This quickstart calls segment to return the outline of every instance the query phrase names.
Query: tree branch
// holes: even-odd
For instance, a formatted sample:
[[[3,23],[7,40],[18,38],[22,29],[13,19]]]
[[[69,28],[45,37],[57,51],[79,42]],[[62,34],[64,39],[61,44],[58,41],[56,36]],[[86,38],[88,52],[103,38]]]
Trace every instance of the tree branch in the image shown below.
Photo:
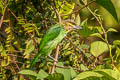
[[[3,14],[0,21],[0,28],[1,28],[3,23],[4,17],[5,14],[3,12]],[[6,0],[3,6],[5,7],[3,9],[4,11],[5,12],[8,0]]]
[[[56,49],[55,60],[58,60],[59,48],[59,44]],[[53,74],[55,70],[56,66],[56,63],[58,62],[54,61],[52,68],[51,74]]]

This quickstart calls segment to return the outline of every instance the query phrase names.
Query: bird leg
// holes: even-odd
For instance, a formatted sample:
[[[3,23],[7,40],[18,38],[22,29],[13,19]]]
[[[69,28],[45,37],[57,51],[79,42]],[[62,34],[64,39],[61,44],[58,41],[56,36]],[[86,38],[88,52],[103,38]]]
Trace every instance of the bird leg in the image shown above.
[[[58,62],[58,60],[57,60],[51,56],[49,54],[48,56],[49,58],[56,62]]]

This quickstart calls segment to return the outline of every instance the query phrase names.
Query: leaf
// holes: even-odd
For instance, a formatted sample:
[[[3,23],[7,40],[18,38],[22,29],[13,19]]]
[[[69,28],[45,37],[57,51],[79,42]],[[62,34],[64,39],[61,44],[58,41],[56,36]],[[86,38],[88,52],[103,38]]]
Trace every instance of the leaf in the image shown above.
[[[40,70],[38,74],[37,75],[37,79],[43,79],[47,77],[48,75],[44,70]]]
[[[62,15],[67,15],[71,14],[74,8],[75,3],[71,3],[71,4],[66,1],[65,1],[63,5],[62,4],[61,2],[61,8],[59,13]]]
[[[115,19],[118,23],[118,19],[117,14],[115,10],[114,6],[111,0],[96,0],[96,3],[100,5],[106,9]]]
[[[56,72],[59,73],[63,74],[64,76],[64,80],[70,80],[74,77],[76,76],[76,72],[71,68],[66,69],[68,68],[56,68]],[[58,66],[63,66],[63,63],[61,62],[57,63],[60,65]]]
[[[119,59],[120,53],[120,48],[118,46],[115,53],[116,53],[116,59],[115,60]]]
[[[4,56],[4,58],[1,62],[0,65],[3,67],[8,66],[10,63],[10,56]]]
[[[31,40],[27,42],[26,48],[24,53],[25,57],[23,58],[29,58],[30,54],[34,49],[33,40]]]
[[[31,70],[23,70],[17,73],[30,76],[32,76],[36,77],[37,75],[37,73]]]
[[[114,67],[118,69],[116,70],[119,71],[120,73],[120,63]]]
[[[3,14],[3,8],[4,8],[2,4],[2,1],[0,1],[0,13]]]
[[[64,76],[60,73],[55,73],[51,75],[46,78],[45,80],[64,80]]]
[[[107,80],[120,80],[120,73],[111,69],[102,69],[94,71],[97,72],[103,75],[105,75],[103,76],[107,78]]]
[[[82,64],[80,66],[81,70],[85,70],[83,71],[89,70],[87,67]]]
[[[93,33],[93,31],[92,30],[88,28],[87,21],[87,19],[85,20],[81,23],[82,29],[83,30],[79,30],[79,34],[86,38],[89,36],[91,36],[89,35]]]
[[[103,53],[104,52],[108,50],[108,47],[106,43],[101,41],[98,41],[91,43],[90,53],[91,52],[93,56],[97,57]]]
[[[110,28],[106,31],[109,32],[119,32],[117,30],[113,28]]]
[[[78,14],[75,19],[75,22],[78,27],[80,24],[80,15]]]
[[[79,74],[78,74],[76,78],[72,80],[120,80],[120,73],[111,69],[98,69],[100,70],[90,71],[83,72]]]
[[[89,36],[95,36],[101,38],[103,41],[104,39],[100,33],[94,33]]]
[[[9,22],[11,20],[3,20],[3,22]]]
[[[0,41],[0,52],[4,51],[3,50],[3,46]]]
[[[116,45],[120,45],[120,40],[117,40],[113,41],[113,44]]]
[[[76,78],[72,79],[75,80],[83,80],[88,77],[94,77],[92,76],[97,77],[102,77],[103,75],[99,73],[90,71],[85,71],[87,72],[83,72],[77,75]]]

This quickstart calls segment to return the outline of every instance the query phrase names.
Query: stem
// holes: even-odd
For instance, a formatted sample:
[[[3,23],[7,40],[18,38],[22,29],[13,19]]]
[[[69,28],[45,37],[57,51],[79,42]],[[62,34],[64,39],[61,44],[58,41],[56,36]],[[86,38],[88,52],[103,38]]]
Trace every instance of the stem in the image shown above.
[[[113,66],[114,65],[114,61],[112,55],[111,47],[107,39],[107,34],[103,26],[101,21],[99,19],[94,13],[95,12],[91,12],[93,11],[87,6],[86,8],[87,8],[89,12],[93,15],[99,24],[103,32],[105,39],[104,41],[107,43],[108,48],[110,52],[109,55],[110,53],[110,57],[112,61]],[[85,5],[84,1],[82,1],[84,4]]]
[[[4,17],[4,14],[1,18],[0,23],[0,29],[2,26],[3,21]]]
[[[55,71],[57,61],[56,63],[57,60],[58,62],[58,56],[60,47],[59,49],[59,44],[56,49],[55,58],[56,61],[54,61],[52,68],[51,74],[53,74]],[[55,11],[59,21],[59,23],[62,23],[61,15],[59,13],[56,7],[55,2],[54,0],[53,3],[54,4],[53,7]]]
[[[6,0],[3,6],[4,6],[3,10],[3,14],[0,21],[0,28],[1,28],[3,23],[4,17],[5,13],[4,15],[5,12],[8,0]]]
[[[59,21],[59,23],[62,23],[61,15],[59,13],[56,7],[55,2],[54,0],[53,3],[54,4],[53,7],[55,11]]]
[[[94,0],[90,2],[83,6],[78,10],[74,11],[70,14],[68,15],[71,15],[75,13],[80,11],[94,2],[96,2]],[[66,15],[64,15],[64,14],[60,16],[69,16],[65,14]]]
[[[52,68],[51,74],[53,74],[55,72],[56,64],[58,62],[54,61]],[[56,49],[55,60],[58,60],[59,48],[60,50],[59,46],[59,44]]]

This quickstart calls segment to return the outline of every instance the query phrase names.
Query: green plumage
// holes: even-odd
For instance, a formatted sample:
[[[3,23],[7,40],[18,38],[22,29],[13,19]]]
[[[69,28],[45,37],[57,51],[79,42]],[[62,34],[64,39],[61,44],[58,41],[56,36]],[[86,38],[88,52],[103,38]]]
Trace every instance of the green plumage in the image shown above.
[[[40,51],[35,57],[32,61],[30,67],[32,67],[37,61],[40,57],[41,55],[45,56],[49,56],[47,55],[51,54],[52,50],[55,49],[58,44],[59,43],[60,43],[63,38],[64,38],[66,34],[66,30],[63,28],[65,27],[60,24],[55,24],[57,25],[52,26],[43,37],[40,43],[39,50],[40,48]]]

